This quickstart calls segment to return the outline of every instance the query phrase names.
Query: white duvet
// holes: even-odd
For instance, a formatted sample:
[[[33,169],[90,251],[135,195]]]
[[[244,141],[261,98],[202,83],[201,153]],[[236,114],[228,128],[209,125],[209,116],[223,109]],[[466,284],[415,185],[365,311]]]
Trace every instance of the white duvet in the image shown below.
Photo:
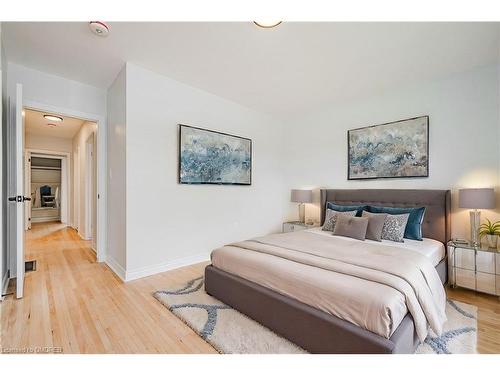
[[[390,337],[408,312],[412,314],[420,340],[425,339],[429,325],[439,334],[445,319],[444,310],[446,296],[438,275],[429,258],[409,248],[409,242],[394,244],[353,240],[344,237],[332,236],[331,232],[322,232],[314,230],[272,235],[225,246],[212,252],[212,264],[216,267],[298,300],[311,306],[327,312],[386,338]],[[418,241],[413,247],[423,249],[428,241]]]
[[[444,257],[446,253],[444,244],[442,242],[429,238],[425,238],[421,241],[407,239],[405,238],[403,243],[386,240],[379,242],[367,239],[365,242],[370,243],[377,243],[409,250],[415,251],[427,257],[435,267],[437,266]],[[325,236],[332,237],[332,232],[322,230],[320,226],[316,228],[308,229],[307,232]],[[351,241],[360,241],[358,240],[346,237],[342,237],[342,240]]]

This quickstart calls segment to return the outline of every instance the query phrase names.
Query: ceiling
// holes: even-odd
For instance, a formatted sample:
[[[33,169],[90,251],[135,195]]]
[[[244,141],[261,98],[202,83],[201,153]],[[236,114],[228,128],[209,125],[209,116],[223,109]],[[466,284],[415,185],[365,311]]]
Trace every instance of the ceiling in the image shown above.
[[[2,35],[8,60],[36,69],[105,88],[110,85],[125,62],[130,62],[262,112],[286,119],[326,106],[376,94],[403,85],[410,85],[420,81],[433,79],[496,62],[499,56],[499,23],[283,23],[274,29],[261,29],[250,23],[152,23],[136,22],[110,23],[110,35],[104,39],[91,34],[86,23],[2,23]]]
[[[84,120],[52,114],[63,118],[63,122],[56,122],[50,121],[44,118],[43,115],[53,113],[34,111],[36,110],[24,109],[25,119],[25,131],[27,134],[47,136],[71,139],[75,136],[81,127],[86,121]],[[56,125],[55,127],[48,126],[47,123],[52,123]]]

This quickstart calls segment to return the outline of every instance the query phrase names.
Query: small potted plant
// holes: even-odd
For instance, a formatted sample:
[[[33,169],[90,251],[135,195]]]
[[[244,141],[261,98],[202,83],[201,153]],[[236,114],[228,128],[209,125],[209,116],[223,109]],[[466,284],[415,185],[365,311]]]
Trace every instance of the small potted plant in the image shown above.
[[[488,219],[486,219],[486,223],[481,224],[479,233],[481,238],[486,237],[488,245],[491,248],[497,248],[498,235],[500,234],[500,221],[493,222],[493,223]]]

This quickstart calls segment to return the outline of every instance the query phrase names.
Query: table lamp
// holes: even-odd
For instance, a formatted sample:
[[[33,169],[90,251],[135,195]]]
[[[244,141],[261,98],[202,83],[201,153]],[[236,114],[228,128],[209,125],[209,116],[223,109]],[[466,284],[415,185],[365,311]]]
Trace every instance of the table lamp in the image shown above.
[[[471,238],[471,242],[472,246],[480,246],[479,236],[480,216],[480,209],[491,209],[495,208],[495,196],[494,189],[490,188],[476,188],[472,189],[459,189],[459,208],[467,208],[472,209],[470,212]]]
[[[299,203],[299,220],[302,224],[303,223],[305,222],[305,203],[311,203],[312,201],[312,191],[310,190],[304,190],[292,189],[291,192],[291,202],[294,202]]]

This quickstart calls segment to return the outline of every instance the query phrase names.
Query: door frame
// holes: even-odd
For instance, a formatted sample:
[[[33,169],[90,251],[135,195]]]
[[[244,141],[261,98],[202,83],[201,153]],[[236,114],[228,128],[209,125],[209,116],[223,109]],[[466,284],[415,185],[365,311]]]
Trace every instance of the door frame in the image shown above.
[[[61,190],[60,195],[61,205],[64,201],[64,211],[62,205],[60,215],[61,219],[61,223],[71,226],[71,221],[69,217],[70,195],[71,188],[70,169],[71,153],[54,151],[41,149],[25,149],[26,156],[30,158],[34,156],[44,158],[61,159]],[[31,184],[26,189],[27,193],[31,196]],[[28,204],[31,210],[31,200]]]
[[[107,257],[106,245],[107,243],[107,212],[106,197],[107,197],[106,168],[107,164],[106,127],[105,117],[99,115],[84,112],[38,102],[26,99],[23,104],[25,109],[30,109],[42,112],[50,112],[87,121],[97,123],[97,177],[97,189],[96,193],[97,197],[96,250],[97,262],[105,262]]]
[[[84,213],[85,221],[85,235],[86,239],[94,241],[93,230],[94,225],[93,221],[94,215],[94,180],[95,176],[94,165],[94,135],[95,134],[91,133],[85,142],[85,189],[84,193],[85,199],[85,215]]]
[[[73,169],[73,182],[74,186],[73,191],[73,223],[72,227],[76,230],[80,237],[82,237],[80,218],[80,212],[81,208],[80,201],[80,168],[81,170],[80,161],[80,147],[78,142],[73,150],[73,154],[74,156],[72,161]]]

